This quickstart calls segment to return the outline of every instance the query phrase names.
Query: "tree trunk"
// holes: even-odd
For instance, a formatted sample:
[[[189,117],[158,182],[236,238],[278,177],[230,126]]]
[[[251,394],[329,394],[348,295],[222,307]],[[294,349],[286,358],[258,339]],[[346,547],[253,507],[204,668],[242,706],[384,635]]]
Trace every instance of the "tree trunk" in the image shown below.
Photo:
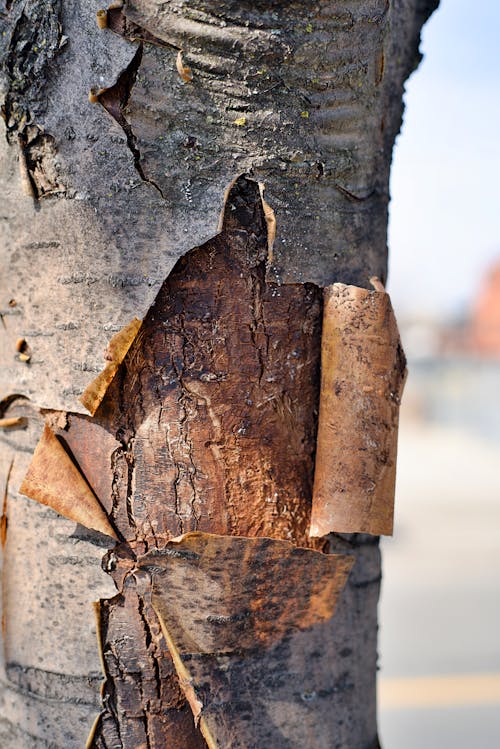
[[[97,17],[98,3],[51,0],[6,0],[2,12],[3,111],[1,220],[4,252],[0,294],[2,541],[2,661],[0,665],[0,745],[6,749],[49,747],[152,748],[244,747],[366,749],[378,747],[375,704],[377,607],[380,577],[378,537],[367,533],[310,534],[320,392],[324,287],[339,282],[368,288],[371,276],[385,280],[388,177],[392,146],[401,121],[403,83],[417,62],[420,27],[436,4],[433,0],[310,3],[134,0]]]

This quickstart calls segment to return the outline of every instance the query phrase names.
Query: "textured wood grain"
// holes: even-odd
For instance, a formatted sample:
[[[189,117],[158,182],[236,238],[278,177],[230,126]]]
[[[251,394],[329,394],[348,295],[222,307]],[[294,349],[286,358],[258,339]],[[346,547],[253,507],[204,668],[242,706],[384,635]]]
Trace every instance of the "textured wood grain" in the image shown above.
[[[116,471],[125,477],[115,482],[115,525],[124,537],[175,536],[194,529],[222,534],[283,538],[304,545],[319,545],[308,537],[318,405],[322,299],[321,290],[311,284],[278,286],[266,281],[267,223],[257,182],[243,177],[235,182],[226,203],[223,230],[217,237],[183,257],[164,284],[95,416],[95,422],[117,437],[122,445],[122,456],[116,455]]]
[[[104,702],[107,708],[101,715],[88,744],[93,749],[106,749],[110,747],[149,747],[157,749],[167,746],[171,749],[203,749],[206,745],[202,735],[195,725],[192,713],[182,691],[156,615],[151,604],[149,577],[139,572],[125,580],[120,596],[100,602],[98,624],[102,650],[102,658],[106,680],[103,688]]]
[[[383,291],[369,291],[358,287],[336,284],[325,289],[321,365],[321,394],[311,524],[311,536],[323,536],[331,532],[351,533],[392,534],[399,407],[406,374],[406,362],[389,296]]]

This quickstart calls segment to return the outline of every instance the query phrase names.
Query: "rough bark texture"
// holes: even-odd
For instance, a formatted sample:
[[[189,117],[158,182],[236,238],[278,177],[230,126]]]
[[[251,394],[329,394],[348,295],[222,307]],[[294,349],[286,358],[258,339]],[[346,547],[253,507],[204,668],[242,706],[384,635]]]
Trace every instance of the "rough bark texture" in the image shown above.
[[[90,532],[59,516],[53,510],[33,502],[18,493],[18,488],[26,472],[43,426],[39,413],[24,398],[10,402],[9,413],[26,419],[25,427],[3,432],[0,459],[5,537],[2,546],[2,647],[0,653],[0,746],[11,749],[82,747],[100,706],[99,691],[102,675],[96,647],[96,627],[89,607],[94,597],[114,595],[114,587],[100,567],[103,554],[113,543],[109,538]]]
[[[101,366],[102,351],[112,335],[135,317],[143,317],[179,256],[214,235],[225,189],[236,176],[247,171],[265,182],[267,199],[277,215],[275,261],[268,271],[272,281],[331,283],[337,281],[366,286],[371,275],[386,277],[386,216],[390,154],[401,120],[403,82],[417,61],[419,26],[436,3],[432,0],[370,0],[351,2],[242,3],[222,2],[157,3],[145,0],[125,4],[123,15],[153,35],[158,43],[132,42],[96,24],[97,1],[13,0],[3,14],[4,107],[9,144],[2,138],[3,176],[2,220],[7,261],[2,279],[0,312],[8,324],[1,351],[11,389],[27,394],[44,407],[84,411],[77,398]],[[33,350],[30,367],[20,366],[13,354],[15,340],[24,335]],[[179,48],[193,72],[193,83],[185,83],[177,72],[176,59]],[[88,95],[91,88],[112,90],[97,104],[89,104]],[[34,197],[24,195],[20,168]],[[37,273],[28,274],[36,258]]]
[[[196,530],[227,534],[284,538],[307,546],[317,416],[322,304],[320,290],[312,285],[278,286],[265,282],[266,226],[257,183],[242,178],[226,203],[224,232],[182,258],[168,277],[94,418],[126,446],[124,453],[129,473],[126,497],[121,495],[117,480],[111,518],[124,537],[175,534]],[[127,515],[117,515],[127,505]]]
[[[94,18],[100,4],[92,1],[12,0],[1,7],[4,116],[1,187],[2,269],[0,283],[1,416],[22,418],[18,426],[0,433],[4,501],[2,507],[2,590],[3,658],[0,687],[0,744],[7,749],[83,747],[98,709],[100,669],[90,602],[101,597],[99,625],[105,671],[104,710],[90,744],[97,747],[204,747],[182,690],[151,600],[148,577],[135,572],[140,556],[189,530],[280,538],[319,548],[308,537],[319,392],[322,286],[337,281],[366,286],[371,275],[386,276],[385,228],[390,151],[400,123],[403,80],[415,66],[420,26],[436,3],[422,0],[316,3],[131,2],[111,15],[111,28],[99,29]],[[333,618],[326,623],[319,669],[331,702],[332,743],[311,742],[311,747],[370,749],[377,745],[375,713],[376,613],[380,568],[376,538],[330,535],[325,550],[352,554],[356,561]],[[73,411],[62,422],[54,412],[43,414],[110,516],[122,542],[106,558],[105,569],[113,575],[119,594],[99,567],[100,556],[113,542],[21,497],[17,492],[44,424],[38,408]],[[100,369],[108,340],[135,317],[146,319],[92,420],[77,399]],[[226,218],[223,232],[214,238],[227,184],[244,172],[251,176]],[[263,181],[278,224],[273,259],[269,263],[266,224],[255,181]],[[273,747],[304,746],[300,729],[280,724]],[[296,672],[306,674],[306,693],[314,692],[315,673],[297,656]],[[193,81],[183,80],[176,65],[179,49]],[[29,358],[15,347],[24,338]]]
[[[330,624],[339,597],[345,585],[353,560],[349,555],[326,555],[300,548],[290,543],[266,538],[238,538],[191,532],[167,545],[163,550],[150,552],[141,559],[139,569],[152,577],[152,602],[174,661],[179,681],[209,747],[284,746],[288,745],[327,747],[336,741],[337,727],[332,708],[331,675],[322,662],[321,654],[328,635],[325,624]]]

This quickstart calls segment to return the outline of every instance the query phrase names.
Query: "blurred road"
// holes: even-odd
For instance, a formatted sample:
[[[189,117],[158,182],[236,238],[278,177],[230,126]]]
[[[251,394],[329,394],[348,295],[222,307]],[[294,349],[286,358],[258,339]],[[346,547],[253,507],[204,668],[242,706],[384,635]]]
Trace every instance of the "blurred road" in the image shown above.
[[[384,572],[381,602],[379,716],[382,749],[494,749],[500,746],[500,442],[488,441],[455,427],[442,427],[413,421],[403,412],[400,432],[395,535],[382,542]]]

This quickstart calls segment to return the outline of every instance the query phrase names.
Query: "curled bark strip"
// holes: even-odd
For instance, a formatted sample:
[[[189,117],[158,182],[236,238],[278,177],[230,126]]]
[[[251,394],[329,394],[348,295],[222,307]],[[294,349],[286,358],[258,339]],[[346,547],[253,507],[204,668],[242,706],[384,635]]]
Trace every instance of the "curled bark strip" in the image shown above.
[[[6,429],[25,428],[27,424],[27,419],[24,417],[11,417],[7,418],[0,418],[0,429]]]
[[[164,549],[151,551],[140,559],[139,568],[150,573],[153,581],[152,604],[157,613],[183,689],[209,747],[241,747],[271,745],[275,747],[288,745],[273,724],[269,701],[282,703],[292,720],[298,720],[305,699],[294,690],[293,679],[274,679],[271,696],[264,694],[274,674],[292,671],[297,636],[301,648],[317,647],[322,636],[322,625],[332,619],[338,598],[346,583],[353,559],[344,555],[326,555],[279,540],[222,536],[202,533],[189,533],[169,542]],[[322,710],[319,703],[310,707],[310,711]]]
[[[102,372],[90,383],[81,396],[80,400],[90,413],[94,415],[119,367],[137,334],[141,325],[141,321],[135,318],[120,331],[113,336],[109,343],[106,355],[108,362]]]
[[[370,291],[353,286],[335,284],[326,289],[323,320],[321,394],[310,536],[323,536],[333,531],[347,533],[392,534],[399,405],[406,374],[406,362],[389,296],[382,290]]]
[[[259,187],[264,214],[267,227],[268,257],[268,263],[272,263],[274,242],[276,237],[276,220],[275,213],[272,207],[268,204],[264,198],[264,190],[265,188],[264,183],[259,183]]]
[[[2,512],[0,519],[0,546],[3,550],[7,542],[8,519],[8,515],[7,511],[8,499],[9,483],[12,470],[15,461],[12,459],[7,470],[3,497]]]
[[[96,21],[99,29],[104,29],[107,27],[108,23],[107,14],[107,10],[105,9],[101,9],[96,12]]]
[[[19,490],[24,495],[50,507],[62,515],[87,527],[108,535],[116,539],[116,534],[109,521],[106,514],[88,484],[51,429],[46,425],[30,465]]]
[[[184,64],[183,60],[182,51],[180,50],[176,58],[176,68],[182,80],[186,83],[191,82],[193,78],[193,74],[191,68]]]

